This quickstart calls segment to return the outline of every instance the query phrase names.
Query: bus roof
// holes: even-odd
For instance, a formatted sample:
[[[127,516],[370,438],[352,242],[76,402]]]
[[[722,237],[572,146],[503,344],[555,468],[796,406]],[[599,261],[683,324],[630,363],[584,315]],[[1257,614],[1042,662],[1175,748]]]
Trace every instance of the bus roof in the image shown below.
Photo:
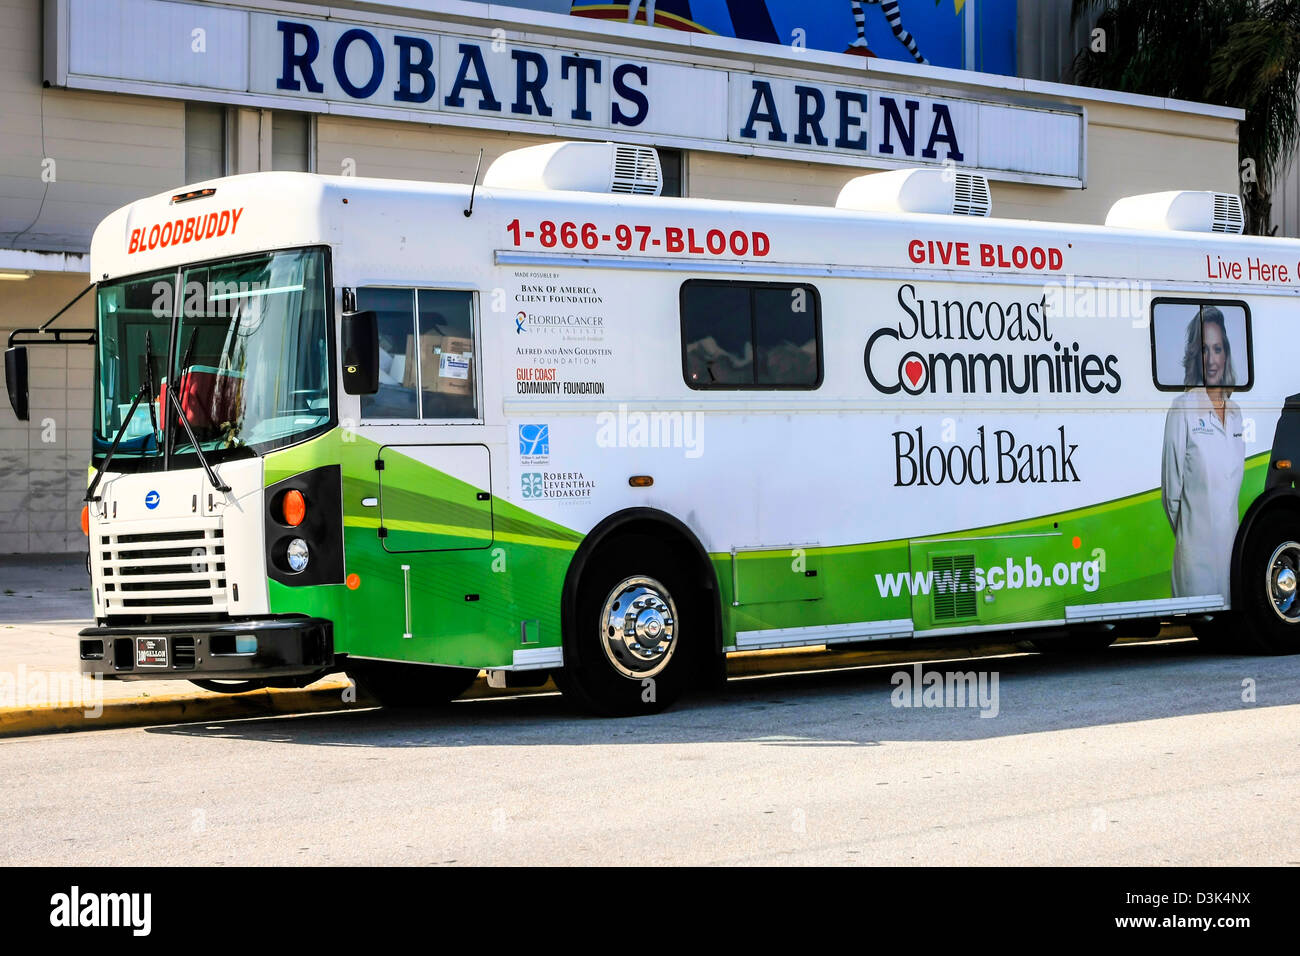
[[[1197,282],[1290,293],[1300,292],[1300,240],[917,213],[873,213],[819,206],[597,193],[477,188],[473,217],[464,217],[471,186],[286,172],[261,172],[217,179],[142,199],[113,212],[96,228],[91,247],[92,276],[98,280],[171,269],[181,265],[275,249],[315,245],[364,249],[366,257],[416,255],[428,266],[430,248],[479,257],[486,268],[494,252],[595,266],[607,258],[691,270],[690,261],[708,262],[707,271],[765,271],[831,275],[873,269],[984,276],[998,274],[1024,281],[1060,281],[1073,277],[1159,282]],[[595,246],[541,241],[544,223],[594,223]],[[644,250],[637,230],[628,249],[618,241],[621,226],[649,228]],[[514,219],[522,223],[517,241],[506,228]]]

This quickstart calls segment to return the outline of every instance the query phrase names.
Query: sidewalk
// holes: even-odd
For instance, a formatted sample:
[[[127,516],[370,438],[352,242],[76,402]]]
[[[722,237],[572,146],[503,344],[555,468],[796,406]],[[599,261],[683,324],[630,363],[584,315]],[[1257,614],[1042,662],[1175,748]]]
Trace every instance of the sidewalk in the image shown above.
[[[345,702],[342,692],[350,686],[345,674],[332,675],[304,690],[263,690],[233,696],[203,690],[184,680],[134,681],[98,680],[80,675],[77,632],[91,623],[90,580],[83,555],[0,556],[0,737],[58,730],[202,719],[373,706],[369,701]]]
[[[184,692],[188,696],[222,697],[227,696],[202,690],[185,681],[99,681],[100,691],[95,691],[96,680],[80,676],[77,632],[92,623],[90,580],[83,555],[9,556],[0,556],[0,675],[22,676],[45,675],[45,682],[50,688],[81,689],[82,699],[89,700],[98,692],[105,701],[142,700]],[[347,682],[342,674],[332,676],[338,682]],[[0,696],[0,707],[12,703]]]

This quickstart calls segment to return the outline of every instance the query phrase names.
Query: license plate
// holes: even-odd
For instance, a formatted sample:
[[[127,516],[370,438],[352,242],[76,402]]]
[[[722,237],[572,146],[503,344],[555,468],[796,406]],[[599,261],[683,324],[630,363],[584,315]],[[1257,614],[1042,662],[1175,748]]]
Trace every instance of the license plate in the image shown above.
[[[138,667],[164,667],[168,666],[167,653],[167,638],[153,638],[137,637],[136,642],[136,662]]]

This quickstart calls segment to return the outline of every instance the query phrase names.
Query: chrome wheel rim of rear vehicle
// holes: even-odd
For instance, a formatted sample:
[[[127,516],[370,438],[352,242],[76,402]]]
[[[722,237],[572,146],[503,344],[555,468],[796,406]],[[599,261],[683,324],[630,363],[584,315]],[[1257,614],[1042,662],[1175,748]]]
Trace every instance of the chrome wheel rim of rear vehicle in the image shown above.
[[[1266,585],[1273,610],[1280,619],[1289,624],[1300,624],[1300,543],[1287,541],[1275,549],[1266,570]]]
[[[677,616],[675,604],[666,587],[651,578],[637,575],[623,580],[610,591],[601,611],[602,646],[611,665],[623,676],[631,678],[644,678],[656,676],[667,666],[676,649],[675,637]]]

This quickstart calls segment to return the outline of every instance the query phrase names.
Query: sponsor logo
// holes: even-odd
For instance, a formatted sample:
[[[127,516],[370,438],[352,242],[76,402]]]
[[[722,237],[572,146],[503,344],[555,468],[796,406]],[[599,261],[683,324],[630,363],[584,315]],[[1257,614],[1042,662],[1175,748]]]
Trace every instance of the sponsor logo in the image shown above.
[[[528,303],[603,304],[603,297],[599,295],[596,288],[587,286],[543,285],[522,284],[520,292],[514,297],[517,302]]]
[[[589,336],[604,336],[604,318],[600,316],[550,313],[531,313],[520,310],[515,317],[516,333],[532,332],[572,334],[579,333]]]
[[[150,510],[156,509],[160,503],[160,494],[155,490],[151,490],[146,495],[144,501],[146,508]]]
[[[526,472],[521,475],[521,496],[526,499],[590,499],[594,490],[595,481],[578,472]]]
[[[520,424],[519,429],[519,447],[521,458],[524,463],[537,463],[545,460],[549,455],[549,429],[547,424]]]
[[[521,475],[521,493],[522,497],[527,499],[544,497],[544,486],[542,474],[538,472],[528,472]]]

